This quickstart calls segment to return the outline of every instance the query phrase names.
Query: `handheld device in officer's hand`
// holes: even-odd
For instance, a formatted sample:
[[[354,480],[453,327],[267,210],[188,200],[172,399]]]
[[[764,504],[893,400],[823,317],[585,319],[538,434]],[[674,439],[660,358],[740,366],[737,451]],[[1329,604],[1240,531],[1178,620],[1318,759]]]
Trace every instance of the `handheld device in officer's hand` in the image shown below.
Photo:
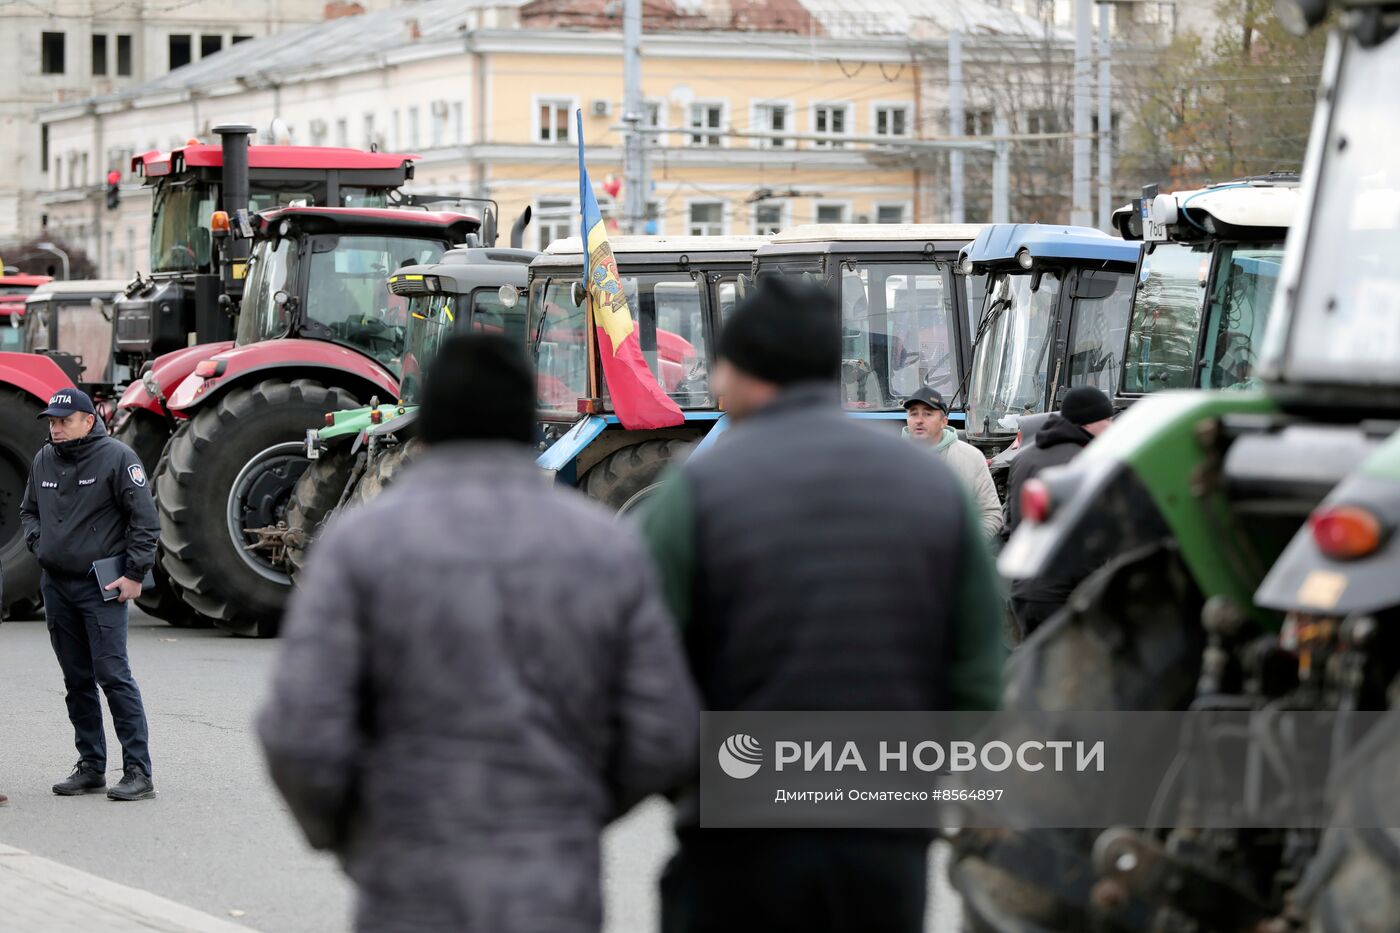
[[[108,586],[125,576],[125,569],[126,559],[125,555],[119,555],[114,557],[102,559],[94,562],[92,566],[92,572],[97,578],[97,585],[105,602],[118,598],[118,591],[113,589],[109,591]],[[151,588],[155,586],[152,572],[148,570],[141,582],[143,589]]]

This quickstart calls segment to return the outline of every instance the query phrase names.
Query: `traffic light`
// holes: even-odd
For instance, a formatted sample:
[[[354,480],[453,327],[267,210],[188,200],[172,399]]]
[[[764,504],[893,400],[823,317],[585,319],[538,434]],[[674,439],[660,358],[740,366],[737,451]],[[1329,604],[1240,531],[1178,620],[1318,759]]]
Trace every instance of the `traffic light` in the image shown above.
[[[121,173],[115,169],[107,173],[106,203],[108,210],[113,210],[118,208],[120,201],[120,189]]]

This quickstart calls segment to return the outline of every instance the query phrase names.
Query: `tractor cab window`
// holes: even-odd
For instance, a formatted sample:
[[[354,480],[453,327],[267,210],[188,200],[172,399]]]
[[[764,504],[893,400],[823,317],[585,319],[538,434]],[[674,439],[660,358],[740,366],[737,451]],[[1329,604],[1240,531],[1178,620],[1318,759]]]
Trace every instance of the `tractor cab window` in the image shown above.
[[[408,299],[405,344],[401,366],[401,396],[407,404],[421,404],[422,377],[439,351],[442,343],[452,332],[460,296],[439,293],[414,295]]]
[[[1200,382],[1201,388],[1246,388],[1255,384],[1256,357],[1263,335],[1281,268],[1283,243],[1232,244],[1221,247],[1207,317],[1207,327],[1201,355],[1203,365]]]
[[[378,188],[352,187],[343,186],[339,187],[339,206],[355,208],[387,208],[389,204],[387,189]]]
[[[840,296],[843,343],[841,375],[845,406],[852,409],[893,409],[924,385],[935,389],[951,400],[958,383],[955,311],[950,271],[942,264],[846,263],[840,274]]]
[[[396,375],[399,371],[407,320],[407,300],[388,291],[389,274],[404,266],[435,263],[445,250],[442,241],[415,238],[366,235],[319,235],[312,238],[308,274],[304,283],[305,301],[302,329],[307,336],[343,343],[368,354]]]
[[[518,346],[524,347],[526,327],[526,306],[523,300],[510,307],[501,301],[499,287],[483,287],[473,290],[470,300],[471,311],[470,328],[474,331],[502,335]]]
[[[1072,316],[1065,384],[1070,386],[1093,385],[1112,398],[1115,394],[1122,367],[1122,355],[1131,308],[1135,280],[1131,272],[1113,272],[1097,270],[1080,274],[1076,287]]]
[[[1054,335],[1055,316],[1062,284],[1059,270],[1036,272],[1002,272],[992,278],[981,323],[982,333],[974,352],[968,404],[968,432],[980,436],[1016,434],[1020,416],[1046,411],[1050,351]]]
[[[1122,390],[1128,393],[1145,393],[1168,389],[1191,388],[1203,300],[1203,282],[1209,272],[1210,254],[1202,248],[1176,243],[1157,244],[1143,255],[1126,347]]]
[[[210,222],[215,206],[215,190],[209,186],[197,184],[161,184],[156,192],[151,237],[151,263],[153,272],[172,272],[209,270],[212,260],[212,237]]]
[[[19,352],[23,345],[23,333],[22,329],[9,323],[9,318],[0,327],[0,351],[7,352]]]
[[[237,322],[237,344],[244,345],[280,337],[285,334],[290,324],[291,307],[286,304],[279,304],[277,298],[279,292],[292,296],[292,270],[296,256],[296,242],[288,238],[274,240],[262,240],[255,245],[247,267],[244,293]]]
[[[584,305],[573,302],[573,287],[581,278],[581,273],[547,277],[532,283],[529,298],[527,338],[535,356],[539,404],[542,411],[572,422],[578,417],[577,404],[579,399],[588,397],[588,362]]]
[[[642,354],[653,376],[667,393],[682,408],[705,407],[714,404],[709,389],[708,337],[700,282],[687,273],[658,273],[621,276],[629,308],[636,326]],[[606,405],[607,389],[605,383],[602,387]]]

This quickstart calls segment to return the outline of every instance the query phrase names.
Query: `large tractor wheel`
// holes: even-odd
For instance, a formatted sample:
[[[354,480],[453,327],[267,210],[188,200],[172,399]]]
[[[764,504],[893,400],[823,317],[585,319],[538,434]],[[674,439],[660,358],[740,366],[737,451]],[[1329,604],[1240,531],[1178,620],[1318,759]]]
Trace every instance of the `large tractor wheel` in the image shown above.
[[[138,456],[148,476],[154,476],[172,432],[169,422],[143,409],[130,413],[113,432],[112,436],[132,449]]]
[[[37,419],[44,407],[26,394],[15,390],[0,390],[0,571],[3,575],[3,604],[0,608],[0,615],[8,614],[15,618],[31,618],[36,614],[39,598],[39,568],[36,560],[26,547],[19,513],[27,480],[36,454],[46,440],[46,426]]]
[[[323,423],[324,413],[354,406],[355,400],[347,392],[309,380],[284,381],[272,379],[244,388],[237,388],[198,413],[177,431],[167,448],[168,466],[157,491],[163,538],[163,565],[191,608],[213,619],[217,626],[241,635],[275,636],[290,583],[280,545],[285,536],[276,529],[285,519],[293,488],[309,464],[304,447],[306,430]]]
[[[631,512],[654,493],[665,469],[686,446],[688,442],[678,439],[652,439],[615,451],[587,471],[580,485],[586,494],[623,514]]]
[[[380,495],[393,481],[402,468],[419,455],[421,442],[415,439],[377,453],[375,457],[367,466],[363,475],[346,502],[346,508],[351,508],[372,500]]]
[[[198,613],[185,602],[181,591],[166,571],[158,551],[157,561],[152,571],[155,587],[143,591],[136,601],[137,606],[144,612],[177,628],[207,628],[213,626],[213,620]],[[154,469],[143,459],[151,484],[152,496],[156,495],[162,478],[168,471],[168,457],[162,452],[157,455]]]
[[[339,503],[351,474],[354,461],[349,446],[343,444],[322,453],[300,477],[295,486],[286,513],[287,528],[286,551],[289,575],[294,579],[304,566],[311,546],[324,523]]]

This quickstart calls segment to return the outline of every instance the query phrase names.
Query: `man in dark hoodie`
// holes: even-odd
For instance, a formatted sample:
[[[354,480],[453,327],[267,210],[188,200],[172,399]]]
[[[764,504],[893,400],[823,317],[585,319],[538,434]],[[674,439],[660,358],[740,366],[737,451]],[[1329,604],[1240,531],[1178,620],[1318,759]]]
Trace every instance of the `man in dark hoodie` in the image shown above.
[[[1014,533],[1021,520],[1021,493],[1026,482],[1040,474],[1046,468],[1068,463],[1097,436],[1109,427],[1113,414],[1111,399],[1097,387],[1085,385],[1072,388],[1065,395],[1059,413],[1050,415],[1035,436],[1034,445],[1023,450],[1012,463],[1007,484],[1008,533]],[[1023,636],[1027,636],[1062,606],[1079,580],[1056,578],[1017,580],[1011,586],[1011,604]]]
[[[26,543],[43,570],[41,587],[52,643],[64,676],[67,708],[80,758],[70,777],[53,786],[53,793],[70,797],[105,788],[106,744],[98,687],[105,694],[123,753],[123,780],[106,795],[113,800],[136,800],[154,797],[148,742],[148,728],[140,691],[133,677],[127,654],[127,602],[140,595],[143,579],[154,564],[160,525],[142,463],[131,449],[108,435],[88,396],[74,387],[55,392],[40,417],[48,418],[50,441],[35,457],[20,509]],[[125,558],[124,575],[104,588],[113,594],[106,597],[94,574],[94,562],[120,556]]]

